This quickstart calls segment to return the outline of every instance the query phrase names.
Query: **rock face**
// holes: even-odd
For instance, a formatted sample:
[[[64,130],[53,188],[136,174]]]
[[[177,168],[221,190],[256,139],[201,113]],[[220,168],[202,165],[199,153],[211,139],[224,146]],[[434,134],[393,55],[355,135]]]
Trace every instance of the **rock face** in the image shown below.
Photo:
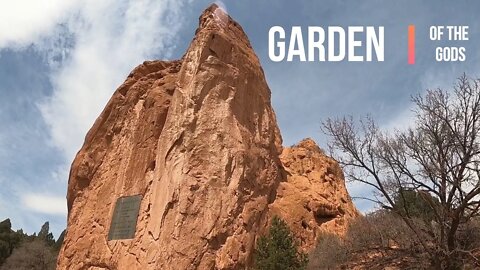
[[[256,238],[265,230],[269,219],[274,214],[280,214],[292,226],[306,249],[312,246],[319,229],[343,230],[346,218],[357,214],[346,193],[340,171],[335,162],[315,151],[310,140],[282,153],[281,138],[270,100],[270,93],[260,64],[242,28],[218,7],[213,5],[202,14],[195,38],[183,58],[178,61],[156,61],[146,62],[134,69],[127,79],[116,91],[88,134],[71,167],[67,197],[69,209],[67,231],[58,262],[58,269],[242,269],[251,263]],[[121,196],[142,195],[134,239],[109,240],[108,236],[116,201]],[[307,227],[298,228],[305,222]]]
[[[287,173],[286,181],[280,183],[274,203],[270,205],[270,215],[277,215],[286,221],[293,233],[299,241],[302,248],[307,251],[312,250],[318,241],[318,236],[322,231],[336,234],[341,236],[345,234],[348,223],[360,214],[354,206],[346,189],[343,173],[337,162],[323,153],[313,140],[305,139],[293,147],[284,149],[281,155],[281,161]]]

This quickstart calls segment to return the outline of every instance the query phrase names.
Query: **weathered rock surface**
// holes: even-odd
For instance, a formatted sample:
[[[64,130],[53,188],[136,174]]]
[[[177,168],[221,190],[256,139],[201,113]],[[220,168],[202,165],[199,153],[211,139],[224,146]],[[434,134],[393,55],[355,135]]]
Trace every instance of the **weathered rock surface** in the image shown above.
[[[322,231],[344,236],[349,221],[359,215],[358,211],[354,206],[345,186],[343,173],[337,162],[323,153],[313,140],[305,139],[298,144],[289,148],[285,148],[281,156],[281,161],[288,175],[286,181],[280,183],[274,203],[270,205],[270,216],[277,215],[286,221],[293,233],[299,241],[303,249],[307,251],[313,249],[318,241],[318,237]]]
[[[340,170],[334,161],[316,152],[307,141],[282,153],[281,138],[270,100],[270,92],[258,59],[241,27],[220,9],[213,5],[202,14],[195,38],[183,58],[178,61],[155,61],[145,62],[134,70],[116,91],[88,134],[71,167],[67,197],[69,209],[67,231],[58,262],[58,269],[242,269],[250,263],[256,238],[265,230],[269,217],[278,213],[290,224],[306,249],[312,246],[319,229],[343,230],[346,218],[357,214],[346,193]],[[134,239],[108,241],[109,229],[116,201],[120,196],[143,195]],[[301,227],[305,221],[307,228]]]

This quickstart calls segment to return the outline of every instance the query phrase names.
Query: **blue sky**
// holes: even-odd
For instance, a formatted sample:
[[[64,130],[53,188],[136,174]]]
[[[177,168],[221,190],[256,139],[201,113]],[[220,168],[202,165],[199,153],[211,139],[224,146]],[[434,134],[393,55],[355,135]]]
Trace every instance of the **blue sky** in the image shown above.
[[[14,228],[22,228],[30,233],[38,231],[43,222],[49,220],[56,237],[66,225],[66,213],[65,198],[69,167],[88,130],[114,91],[123,81],[132,69],[146,59],[179,59],[190,43],[198,23],[198,16],[212,1],[136,0],[74,0],[70,1],[54,0],[19,0],[0,2],[0,145],[0,219],[11,218]],[[261,61],[272,93],[272,101],[286,147],[306,137],[313,137],[324,149],[328,140],[320,131],[321,121],[326,118],[347,115],[359,116],[371,114],[385,130],[407,126],[410,121],[410,96],[430,88],[450,88],[461,73],[465,72],[472,77],[479,77],[480,39],[479,3],[472,1],[354,1],[270,1],[224,1],[221,5],[242,25]],[[272,62],[268,57],[268,30],[277,24],[288,30],[292,26],[385,26],[385,61],[365,63],[329,62]],[[430,25],[469,25],[469,42],[433,42],[428,39],[428,30]],[[467,55],[466,62],[434,62],[434,48],[438,46],[465,46]],[[408,24],[416,24],[417,56],[415,65],[407,65],[407,28]],[[348,185],[352,195],[368,194],[368,190],[359,185]],[[357,206],[364,211],[371,209],[372,205],[356,200]]]

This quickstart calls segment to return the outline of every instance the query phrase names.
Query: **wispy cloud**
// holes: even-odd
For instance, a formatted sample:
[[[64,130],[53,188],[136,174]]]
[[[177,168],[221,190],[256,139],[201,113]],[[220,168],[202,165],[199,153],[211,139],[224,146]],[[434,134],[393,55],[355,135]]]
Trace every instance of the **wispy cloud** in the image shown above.
[[[158,56],[168,57],[174,44],[176,32],[180,29],[182,22],[181,12],[183,1],[164,0],[160,1],[148,0],[112,1],[102,1],[84,0],[78,7],[78,12],[63,25],[75,39],[74,46],[69,52],[69,56],[61,66],[50,76],[54,89],[53,95],[39,104],[44,119],[50,129],[53,144],[63,152],[67,160],[71,160],[80,147],[86,133],[103,108],[115,89],[119,86],[132,68],[146,59]],[[42,50],[56,50],[55,43],[53,48],[46,47]]]
[[[40,213],[52,215],[58,215],[65,216],[67,212],[65,197],[60,197],[53,195],[38,194],[30,193],[32,194],[27,194],[22,197],[22,202],[25,207],[30,210]]]
[[[74,9],[74,7],[81,1],[47,0],[49,1],[23,0],[18,0],[14,1],[0,1],[0,49],[6,47],[15,47],[28,45],[33,42],[44,36],[49,35],[51,30],[61,21],[66,19]]]
[[[168,58],[175,47],[177,32],[182,28],[184,3],[190,1],[158,0],[107,0],[103,1],[85,0],[51,0],[45,1],[19,0],[15,1],[0,1],[0,52],[2,59],[0,66],[0,91],[5,91],[0,116],[0,123],[8,128],[0,130],[0,183],[4,184],[0,192],[0,219],[8,217],[19,227],[32,232],[47,219],[51,222],[52,228],[57,234],[65,227],[66,205],[65,196],[68,171],[71,161],[83,142],[85,134],[101,111],[117,86],[121,84],[131,70],[146,59],[159,58]],[[28,59],[16,58],[11,55],[21,55]],[[15,61],[12,68],[8,61]]]

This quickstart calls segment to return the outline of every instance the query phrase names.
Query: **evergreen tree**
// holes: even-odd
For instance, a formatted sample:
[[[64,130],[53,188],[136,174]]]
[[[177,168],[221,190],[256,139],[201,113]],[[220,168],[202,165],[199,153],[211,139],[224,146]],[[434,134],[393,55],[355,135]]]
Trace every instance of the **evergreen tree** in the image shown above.
[[[29,235],[25,234],[22,229],[16,231],[16,232],[11,229],[11,223],[9,219],[0,222],[0,269],[54,269],[54,263],[52,268],[52,257],[53,259],[53,263],[62,244],[65,231],[61,234],[58,241],[55,241],[53,234],[49,230],[49,222],[45,222],[37,235],[36,233]],[[48,268],[44,263],[37,265],[31,257],[42,256],[48,259]],[[35,267],[29,265],[35,265]]]
[[[429,222],[435,219],[435,208],[439,207],[440,203],[438,199],[431,196],[429,193],[410,189],[405,189],[401,188],[394,198],[394,205],[393,210],[396,211],[402,215],[419,218],[425,221]]]
[[[2,265],[6,259],[10,256],[15,248],[18,247],[23,238],[23,232],[12,232],[10,218],[0,222],[0,265]]]
[[[9,248],[10,250],[8,243],[5,241],[1,239],[0,240],[0,264],[1,266],[10,255]]]
[[[306,254],[298,251],[297,245],[286,223],[278,217],[274,215],[268,234],[259,238],[254,254],[255,269],[262,270],[288,270],[305,269],[308,262],[308,258]]]
[[[5,221],[0,222],[0,265],[2,264],[11,253],[11,248],[9,242],[11,230],[11,223],[9,219],[3,220]]]
[[[4,221],[0,222],[0,233],[3,233],[8,232],[8,234],[11,230],[11,223],[10,219],[5,219]]]

